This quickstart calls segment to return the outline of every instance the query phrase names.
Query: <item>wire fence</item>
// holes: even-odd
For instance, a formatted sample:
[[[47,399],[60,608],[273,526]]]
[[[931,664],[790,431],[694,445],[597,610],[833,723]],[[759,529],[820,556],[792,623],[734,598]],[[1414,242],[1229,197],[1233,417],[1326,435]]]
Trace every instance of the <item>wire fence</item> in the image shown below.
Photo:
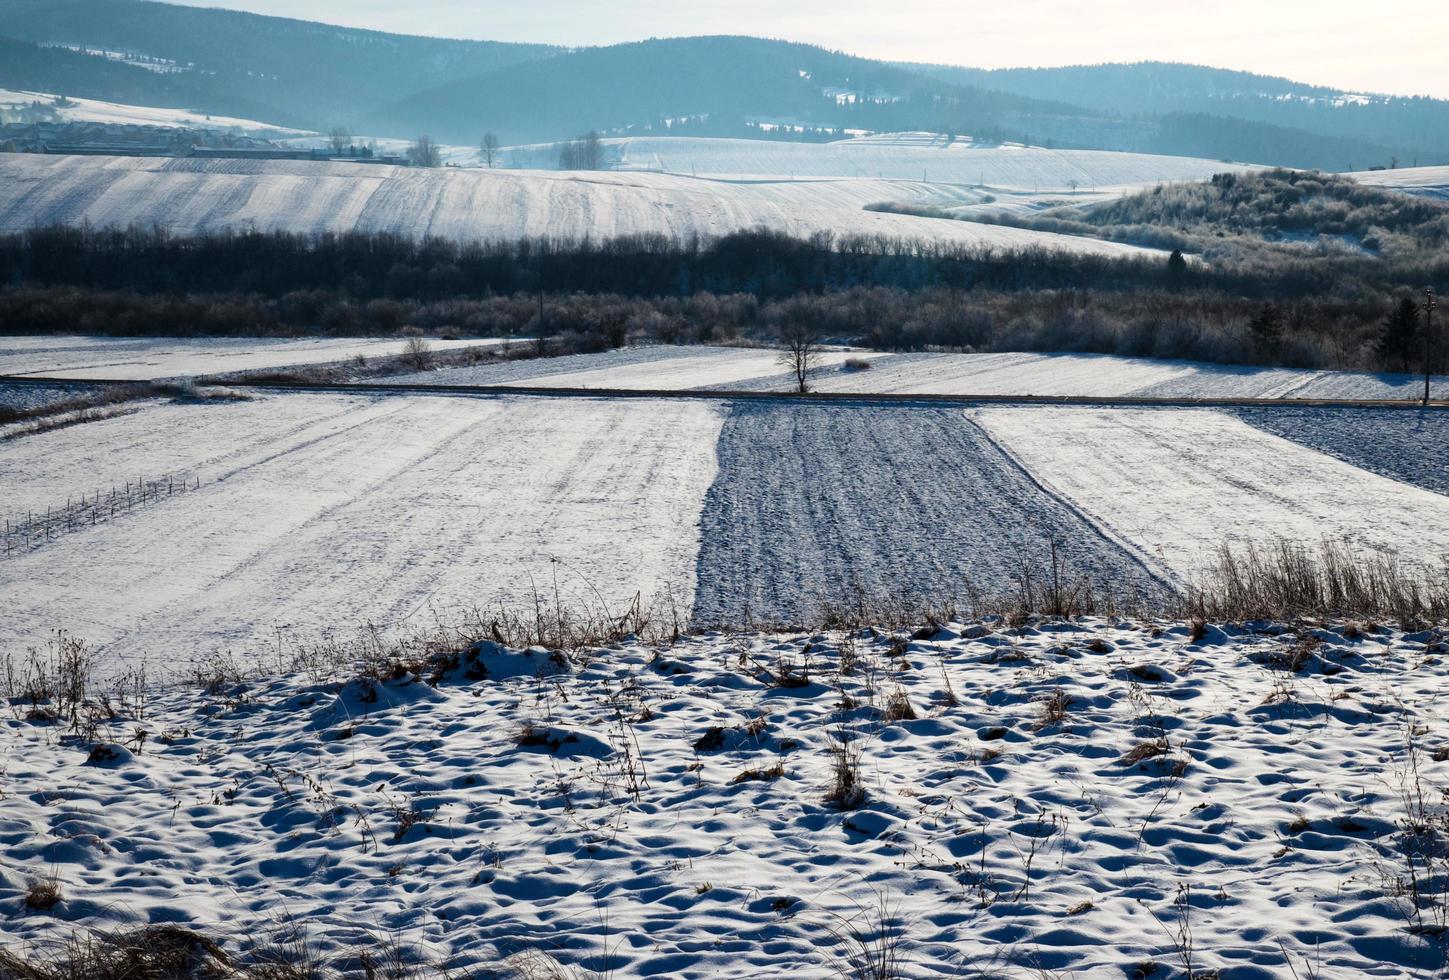
[[[44,511],[28,510],[22,515],[18,512],[5,518],[0,547],[0,557],[8,558],[27,553],[68,533],[112,521],[139,508],[147,508],[174,496],[200,490],[201,478],[190,474],[167,474],[155,479],[142,478],[68,498],[63,506],[47,507]]]

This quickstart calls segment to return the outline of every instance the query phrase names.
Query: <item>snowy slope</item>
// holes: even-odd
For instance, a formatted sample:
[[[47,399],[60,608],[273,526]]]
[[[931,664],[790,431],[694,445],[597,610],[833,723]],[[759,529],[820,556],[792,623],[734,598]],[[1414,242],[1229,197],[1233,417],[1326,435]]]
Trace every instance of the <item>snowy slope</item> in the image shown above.
[[[970,192],[917,182],[870,179],[712,180],[660,174],[530,172],[445,169],[429,170],[337,163],[0,155],[0,232],[56,223],[116,226],[160,224],[177,233],[249,227],[306,232],[353,230],[474,239],[532,236],[605,238],[651,232],[679,238],[710,237],[763,226],[804,237],[817,233],[901,237],[1003,248],[1043,247],[1106,255],[1157,254],[1131,246],[1011,228],[865,211],[867,204],[902,200],[924,202],[955,199]]]
[[[1348,175],[1365,184],[1449,200],[1449,165],[1444,166],[1405,168],[1392,170],[1360,172]]]
[[[85,98],[67,97],[71,105],[63,107],[54,106],[55,94],[0,89],[0,105],[24,106],[37,101],[46,104],[60,122],[92,122],[121,125],[155,126],[224,131],[264,136],[295,134],[302,131],[247,119],[200,114],[185,110],[123,104]]]
[[[635,137],[605,140],[605,156],[615,169],[683,174],[740,174],[776,176],[882,178],[1038,191],[1096,190],[1171,181],[1206,179],[1215,173],[1249,168],[1216,160],[1092,150],[1057,150],[1013,144],[978,144],[963,139],[951,143],[933,134],[905,133],[875,135],[827,143],[688,137]],[[551,144],[507,148],[504,152],[503,165],[545,169],[557,166],[558,146]]]
[[[347,361],[357,357],[393,357],[402,353],[402,339],[353,338],[279,339],[255,338],[122,338],[67,336],[0,336],[0,376],[90,379],[150,380],[189,376],[207,375]],[[428,341],[430,348],[441,351],[502,344],[503,340],[433,340]]]
[[[985,409],[968,411],[967,421],[981,426],[1041,482],[1147,561],[1189,583],[1212,562],[1214,549],[1224,542],[1269,544],[1280,539],[1311,545],[1328,538],[1433,564],[1449,553],[1449,497],[1391,480],[1265,432],[1223,413],[1199,410],[1108,410],[1065,408]]]
[[[101,647],[109,670],[145,659],[155,675],[180,669],[197,656],[228,650],[253,661],[284,640],[432,622],[432,610],[451,612],[500,601],[532,609],[532,587],[573,607],[622,609],[640,591],[646,605],[671,589],[686,616],[692,596],[699,509],[716,470],[714,447],[722,420],[714,405],[676,403],[389,397],[374,400],[309,395],[230,406],[163,406],[0,445],[4,472],[39,474],[29,496],[86,490],[182,468],[199,476],[200,488],[94,527],[83,528],[0,562],[0,653],[18,654],[56,628],[70,629]]]
[[[0,809],[0,944],[20,954],[24,939],[70,939],[73,930],[178,924],[222,941],[234,957],[299,926],[327,965],[356,965],[358,951],[387,936],[478,977],[826,979],[878,975],[851,970],[846,935],[857,933],[896,952],[895,978],[1436,977],[1443,970],[1444,944],[1412,930],[1411,900],[1394,886],[1407,874],[1401,826],[1426,821],[1404,781],[1428,802],[1428,821],[1446,787],[1443,634],[1213,631],[1193,643],[1186,625],[1096,621],[1007,629],[1003,623],[951,624],[932,639],[910,642],[905,634],[697,637],[668,650],[628,643],[585,653],[562,667],[493,647],[479,653],[502,677],[444,676],[435,688],[410,675],[381,683],[342,668],[228,686],[152,693],[143,717],[122,700],[94,753],[61,725],[0,719],[7,797]],[[862,800],[852,811],[828,804],[833,747],[847,739],[859,754]],[[47,913],[22,908],[29,881],[56,876],[63,899]],[[782,688],[766,672],[811,662],[810,682]],[[910,703],[910,719],[882,715],[888,697]],[[1302,673],[1269,666],[1308,648]],[[1418,924],[1434,927],[1442,913],[1425,908]]]

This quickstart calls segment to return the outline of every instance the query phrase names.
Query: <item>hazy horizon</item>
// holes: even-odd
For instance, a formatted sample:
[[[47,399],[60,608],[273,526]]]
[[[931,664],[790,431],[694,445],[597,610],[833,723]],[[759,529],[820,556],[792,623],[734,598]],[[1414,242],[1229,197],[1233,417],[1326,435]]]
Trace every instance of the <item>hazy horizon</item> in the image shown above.
[[[720,4],[628,0],[603,7],[585,0],[557,0],[531,5],[480,5],[472,0],[425,0],[404,6],[388,0],[172,0],[192,6],[220,7],[385,31],[433,36],[582,46],[620,43],[648,38],[709,34],[750,34],[815,44],[873,58],[994,68],[1169,60],[1254,72],[1353,91],[1449,97],[1449,10],[1438,0],[1385,0],[1368,19],[1361,5],[1344,1],[1280,0],[1270,5],[1248,0],[1221,0],[1211,13],[1179,1],[1145,5],[1133,0],[1098,0],[1090,17],[1073,14],[1081,6],[1064,0],[1021,0],[982,12],[968,12],[941,0],[901,0],[883,20],[876,4],[803,0],[786,9],[758,0]]]

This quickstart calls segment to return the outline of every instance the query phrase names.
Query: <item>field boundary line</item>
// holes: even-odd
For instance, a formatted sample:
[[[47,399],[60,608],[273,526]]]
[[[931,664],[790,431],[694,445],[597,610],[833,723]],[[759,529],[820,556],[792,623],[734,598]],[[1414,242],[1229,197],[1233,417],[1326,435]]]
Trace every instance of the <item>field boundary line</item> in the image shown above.
[[[686,399],[720,401],[791,401],[833,404],[913,404],[942,406],[1005,405],[1196,408],[1389,408],[1405,410],[1424,410],[1420,399],[1368,399],[1228,397],[1212,398],[1131,396],[959,394],[919,393],[773,392],[721,389],[637,389],[494,385],[391,384],[372,382],[301,382],[213,380],[208,376],[198,376],[195,382],[249,390],[308,393],[442,395],[468,397],[497,397],[501,396],[616,399]],[[102,386],[135,385],[134,379],[91,379],[18,377],[0,376],[0,383],[41,386],[63,384]],[[1449,399],[1431,399],[1428,410],[1449,410]]]
[[[962,412],[963,420],[981,434],[983,438],[999,452],[1007,462],[1044,495],[1055,500],[1078,517],[1107,542],[1138,563],[1150,577],[1170,591],[1186,595],[1188,583],[1161,563],[1144,547],[1100,517],[1088,511],[1080,504],[1027,464],[1010,447],[1005,440],[994,433],[968,410]]]

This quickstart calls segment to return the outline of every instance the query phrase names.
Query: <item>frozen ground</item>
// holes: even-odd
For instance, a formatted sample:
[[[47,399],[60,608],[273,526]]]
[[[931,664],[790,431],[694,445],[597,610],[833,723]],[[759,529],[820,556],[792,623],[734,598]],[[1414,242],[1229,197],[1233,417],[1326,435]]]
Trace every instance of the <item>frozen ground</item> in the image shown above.
[[[1363,409],[1257,408],[1236,410],[1233,414],[1254,426],[1390,478],[1449,495],[1449,414],[1441,410]]]
[[[142,718],[125,702],[101,730],[99,751],[17,711],[0,722],[6,777],[0,836],[0,942],[67,936],[72,929],[175,923],[221,938],[235,955],[298,921],[324,957],[350,957],[368,934],[398,937],[488,977],[566,975],[509,971],[530,950],[611,978],[823,978],[850,975],[839,936],[853,929],[898,949],[901,977],[1220,976],[1228,980],[1437,976],[1445,964],[1443,941],[1426,932],[1443,920],[1433,906],[1416,915],[1402,887],[1417,839],[1400,828],[1440,818],[1432,808],[1448,786],[1442,633],[1219,632],[1192,643],[1186,625],[1086,622],[1007,631],[1000,623],[957,624],[923,642],[884,634],[702,637],[660,652],[627,643],[561,664],[489,647],[478,652],[485,680],[445,673],[435,689],[411,676],[380,683],[347,673],[153,694]],[[859,755],[860,806],[845,812],[826,802],[837,740]],[[48,913],[23,908],[28,882],[55,875],[63,897]],[[887,721],[881,710],[890,697],[910,701],[916,720]],[[767,670],[808,665],[808,678],[781,687]],[[1276,667],[1309,651],[1298,674]],[[1430,810],[1410,809],[1415,787]]]
[[[255,338],[127,338],[72,336],[0,336],[0,375],[92,379],[153,380],[187,376],[210,375],[346,361],[358,357],[392,357],[403,353],[402,339],[355,338],[279,339]],[[429,346],[438,351],[498,345],[502,340],[429,340]]]
[[[1049,542],[1055,537],[1068,580],[1111,581],[1119,592],[1150,594],[1159,587],[1143,566],[1060,501],[1044,493],[958,410],[919,406],[889,409],[773,403],[740,403],[730,412],[718,445],[720,472],[704,501],[694,617],[700,623],[817,622],[824,607],[893,595],[929,600],[943,596],[1004,595],[1019,592],[1022,569],[1049,569]]]
[[[691,137],[634,137],[605,140],[605,156],[616,170],[686,174],[882,178],[984,187],[1049,191],[1096,190],[1171,181],[1206,179],[1215,173],[1250,168],[1215,160],[1106,151],[1049,149],[1011,144],[978,144],[964,138],[951,142],[936,134],[901,133],[874,135],[826,143]],[[556,167],[560,150],[555,143],[505,148],[503,165],[545,169]]]
[[[400,168],[296,161],[202,160],[0,154],[0,232],[58,223],[106,227],[157,224],[179,234],[242,228],[277,229],[303,233],[352,230],[473,240],[544,237],[604,239],[647,232],[684,240],[764,227],[803,237],[818,233],[912,238],[1004,249],[1035,247],[1117,256],[1160,253],[1113,243],[1004,227],[866,211],[867,204],[893,201],[928,203],[974,200],[978,194],[966,188],[903,180],[857,179],[708,179],[650,173],[564,172]]]
[[[108,672],[145,660],[154,676],[184,671],[192,661],[228,649],[253,662],[281,643],[350,633],[370,623],[384,629],[431,624],[433,609],[445,613],[496,602],[532,609],[534,586],[552,607],[556,591],[566,606],[621,609],[640,591],[645,605],[674,589],[684,615],[693,591],[700,505],[716,471],[714,447],[723,418],[717,407],[700,403],[521,400],[394,396],[377,398],[295,397],[219,406],[158,406],[139,413],[0,444],[0,470],[35,476],[16,481],[6,507],[46,497],[58,508],[70,494],[182,470],[200,479],[200,487],[94,527],[84,527],[0,561],[0,631],[4,652],[18,654],[56,629],[68,629],[103,649]]]
[[[1092,354],[991,353],[974,354],[889,354],[831,351],[810,383],[814,391],[844,393],[1204,398],[1325,398],[1410,400],[1420,397],[1422,381],[1406,375],[1261,368]],[[773,351],[730,348],[656,346],[585,355],[441,370],[387,379],[400,383],[543,386],[661,390],[714,389],[788,392],[795,384]],[[871,359],[874,368],[864,371],[842,370],[845,358]],[[1449,397],[1449,380],[1435,379],[1434,397]]]
[[[1278,539],[1312,544],[1327,538],[1432,564],[1449,555],[1449,497],[1391,480],[1255,428],[1227,414],[1202,410],[1030,408],[968,410],[975,420],[1047,489],[1061,496],[1102,530],[1151,565],[1190,583],[1212,561],[1212,550],[1224,541],[1270,543]]]

